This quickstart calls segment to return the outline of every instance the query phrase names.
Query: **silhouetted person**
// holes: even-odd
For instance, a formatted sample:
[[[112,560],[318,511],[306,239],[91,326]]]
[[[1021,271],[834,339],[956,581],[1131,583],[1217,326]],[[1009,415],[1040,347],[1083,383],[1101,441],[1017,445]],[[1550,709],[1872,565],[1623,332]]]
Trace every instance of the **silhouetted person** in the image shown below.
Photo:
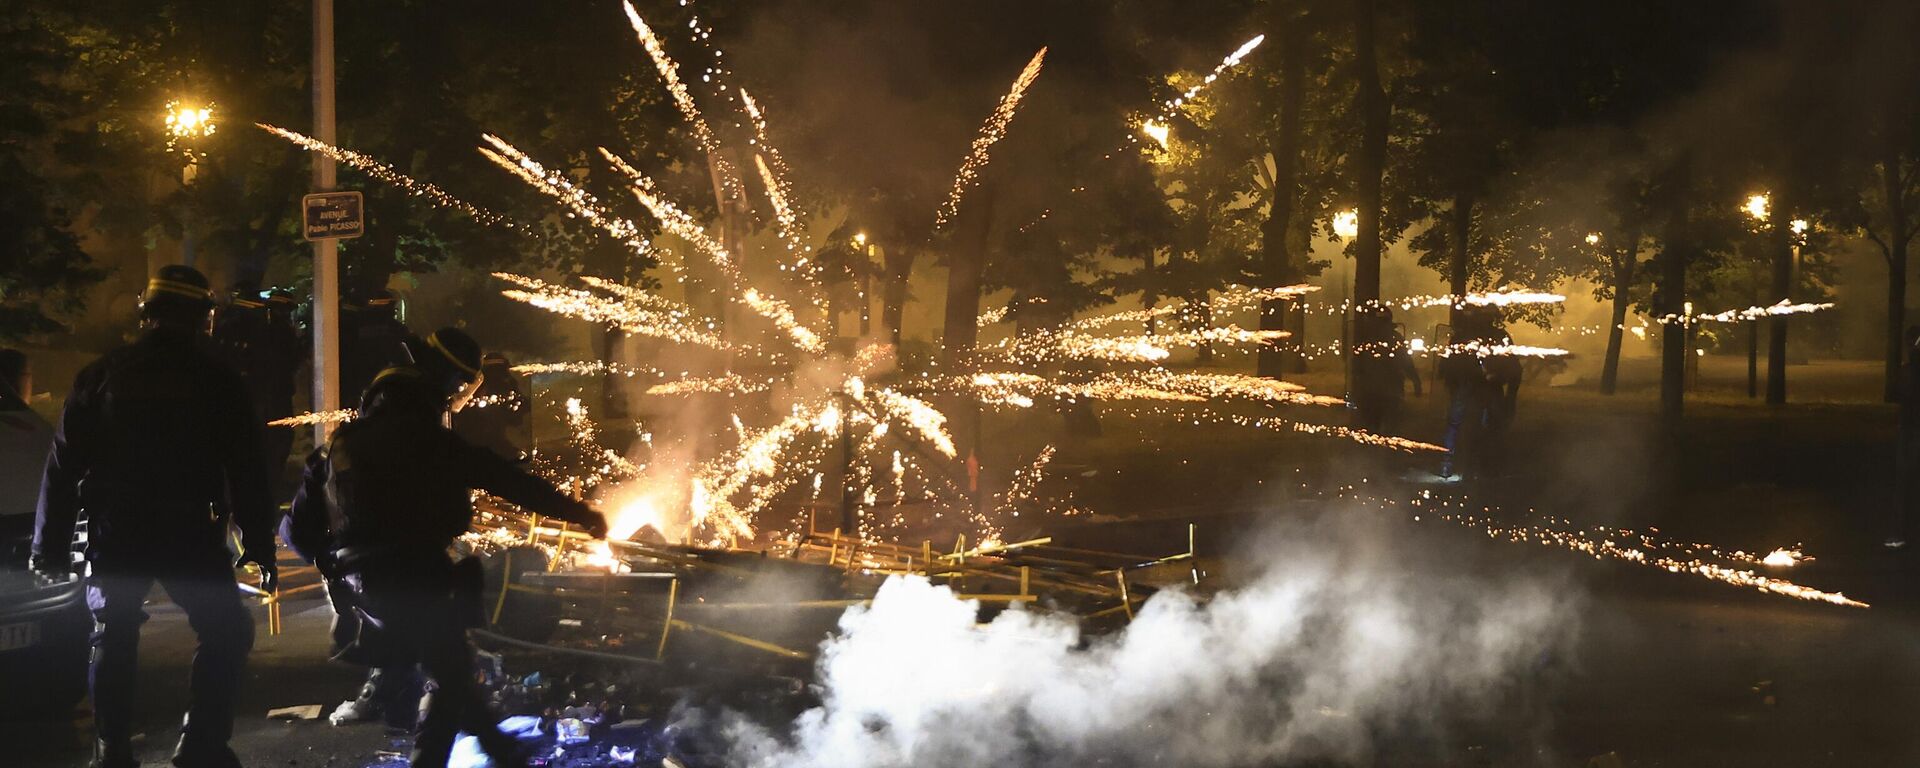
[[[1884,542],[1888,548],[1897,549],[1905,547],[1912,534],[1912,522],[1920,505],[1920,326],[1911,326],[1906,330],[1907,354],[1900,371],[1899,429],[1896,448],[1897,497],[1888,517]]]
[[[523,460],[531,447],[532,410],[528,392],[520,377],[511,370],[511,363],[503,354],[489,352],[483,357],[482,382],[473,403],[452,416],[453,430],[470,443],[491,450],[497,454],[515,461]]]
[[[410,336],[406,326],[397,319],[394,299],[386,290],[379,290],[343,303],[340,322],[341,354],[340,390],[349,397],[358,397],[378,374],[387,368],[408,363],[406,344]]]
[[[1403,408],[1405,394],[1404,383],[1410,381],[1416,396],[1423,395],[1423,386],[1406,341],[1395,326],[1391,310],[1383,308],[1356,314],[1353,399],[1355,427],[1374,433],[1391,432],[1397,428]]]
[[[449,412],[457,412],[480,386],[481,352],[466,333],[446,327],[414,344],[415,363],[382,371],[362,397],[359,416],[336,431],[323,453],[312,458],[289,525],[290,538],[337,584],[344,584],[359,633],[338,656],[392,671],[419,662],[436,685],[411,756],[413,766],[444,766],[458,729],[476,735],[496,763],[517,764],[513,741],[498,731],[473,680],[474,657],[464,631],[480,622],[478,560],[450,561],[446,553],[455,538],[469,530],[473,514],[470,489],[482,489],[537,514],[562,518],[604,537],[607,523],[597,512],[489,450],[472,445],[444,425]]]
[[[293,325],[292,315],[296,305],[290,293],[277,288],[264,300],[254,283],[238,283],[229,304],[219,312],[214,327],[213,338],[226,361],[240,373],[246,385],[258,419],[263,424],[292,415],[296,375],[305,358],[298,332]],[[295,435],[292,429],[268,429],[263,437],[263,458],[268,469],[270,482],[277,482],[283,474]],[[285,497],[276,491],[275,500]]]
[[[232,568],[250,562],[262,569],[262,589],[273,590],[277,581],[272,524],[274,512],[260,455],[261,428],[240,375],[222,360],[205,338],[212,304],[206,277],[188,266],[164,266],[148,284],[140,309],[145,330],[135,342],[111,351],[79,372],[63,410],[44,473],[32,552],[32,568],[50,578],[69,578],[76,517],[83,507],[87,514],[87,594],[96,621],[91,677],[97,743],[95,763],[110,768],[137,765],[131,747],[134,680],[143,602],[156,580],[184,612],[199,641],[191,671],[191,704],[173,760],[178,767],[230,767],[239,765],[229,746],[237,691],[254,635],[253,622],[235,590]],[[242,534],[242,553],[236,562],[227,549],[228,519],[214,511],[223,498]]]
[[[1479,469],[1478,464],[1500,393],[1494,382],[1499,373],[1497,362],[1491,370],[1484,348],[1499,336],[1497,316],[1487,308],[1471,308],[1463,313],[1440,365],[1441,376],[1449,390],[1448,420],[1443,442],[1448,451],[1439,473],[1443,478],[1453,478],[1458,470]]]

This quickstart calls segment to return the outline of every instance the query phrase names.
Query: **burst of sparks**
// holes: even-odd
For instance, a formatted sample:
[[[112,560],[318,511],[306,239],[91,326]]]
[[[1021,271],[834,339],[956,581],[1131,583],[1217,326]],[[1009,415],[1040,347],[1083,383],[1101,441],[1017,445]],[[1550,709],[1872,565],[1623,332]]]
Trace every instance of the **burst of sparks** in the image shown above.
[[[516,228],[515,224],[499,214],[461,200],[436,185],[413,178],[364,154],[326,143],[300,133],[264,123],[256,123],[257,127],[309,151],[324,155],[344,165],[354,168],[383,183],[438,206],[462,212],[482,224]]]
[[[738,173],[719,151],[719,144],[688,89],[680,78],[678,64],[668,56],[659,38],[644,21],[630,1],[623,0],[623,8],[641,44],[653,62],[673,102],[689,125],[697,142],[718,171],[724,188],[729,196],[736,196],[741,187]]]
[[[1801,314],[1808,314],[1834,308],[1834,303],[1793,303],[1784,299],[1776,304],[1729,310],[1720,313],[1693,315],[1691,319],[1697,322],[1742,322],[1768,317]],[[1674,322],[1662,317],[1661,322]]]
[[[913,428],[939,452],[950,458],[957,456],[957,449],[946,429],[946,415],[925,401],[899,392],[890,388],[883,388],[875,391],[873,400],[888,416]]]
[[[504,290],[502,296],[558,314],[591,322],[615,325],[627,332],[722,351],[734,349],[709,328],[696,327],[690,318],[671,311],[649,309],[632,301],[610,298],[587,291],[559,286],[534,278],[496,271],[495,278],[520,286],[526,290]]]
[[[1164,101],[1155,116],[1143,122],[1143,130],[1164,148],[1167,144],[1167,125],[1173,113],[1192,100],[1214,83],[1229,70],[1239,65],[1242,60],[1264,42],[1265,34],[1260,34],[1247,41],[1228,55],[1200,80],[1175,97]],[[1159,126],[1156,132],[1148,126]]]
[[[936,229],[943,228],[958,211],[960,204],[966,193],[977,181],[979,172],[989,162],[991,149],[1004,135],[1025,93],[1039,75],[1047,49],[1043,46],[1032,58],[1014,81],[1013,85],[986,120],[973,142],[970,150],[957,172],[952,189],[938,210],[935,220]]]
[[[805,351],[816,355],[822,353],[826,350],[825,342],[812,330],[797,320],[790,308],[783,302],[761,295],[756,289],[747,289],[742,296],[743,301],[758,313],[769,319],[788,336],[796,346]]]
[[[485,133],[482,138],[491,148],[482,147],[479,151],[490,161],[511,173],[536,189],[562,203],[577,216],[604,231],[625,245],[637,256],[651,253],[651,244],[635,223],[610,211],[593,195],[575,184],[562,173],[550,170],[501,138]]]
[[[1481,357],[1511,356],[1516,357],[1540,357],[1545,358],[1566,356],[1572,353],[1564,349],[1503,343],[1487,343],[1475,341],[1448,345],[1439,349],[1439,355],[1444,356],[1467,355]]]

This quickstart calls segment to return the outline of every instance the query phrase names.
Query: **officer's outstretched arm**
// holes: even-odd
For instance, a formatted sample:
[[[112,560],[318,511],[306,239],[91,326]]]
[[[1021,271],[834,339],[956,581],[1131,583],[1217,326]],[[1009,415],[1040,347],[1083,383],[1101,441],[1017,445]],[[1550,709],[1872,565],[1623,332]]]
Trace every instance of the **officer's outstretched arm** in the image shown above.
[[[455,463],[464,474],[463,482],[470,488],[478,488],[539,515],[555,517],[583,526],[596,537],[605,537],[607,529],[605,518],[599,512],[559,491],[554,485],[525,471],[513,463],[489,450],[474,446],[447,430],[445,435],[450,444],[449,453],[457,458]]]
[[[318,566],[324,575],[331,575],[332,524],[331,513],[326,492],[326,485],[330,471],[326,447],[314,449],[307,459],[302,482],[292,501],[290,513],[280,525],[281,539],[305,560]]]
[[[274,519],[278,509],[273,502],[268,478],[269,469],[261,447],[264,424],[259,423],[249,395],[238,375],[227,370],[215,381],[219,389],[216,417],[222,439],[222,463],[235,523],[241,534],[241,552],[235,563],[236,567],[249,562],[259,567],[263,589],[270,592],[277,586],[277,570]]]
[[[88,368],[79,375],[63,408],[52,445],[45,463],[30,557],[34,570],[50,575],[71,573],[72,563],[70,552],[80,504],[78,487],[87,470],[97,414],[93,382]]]

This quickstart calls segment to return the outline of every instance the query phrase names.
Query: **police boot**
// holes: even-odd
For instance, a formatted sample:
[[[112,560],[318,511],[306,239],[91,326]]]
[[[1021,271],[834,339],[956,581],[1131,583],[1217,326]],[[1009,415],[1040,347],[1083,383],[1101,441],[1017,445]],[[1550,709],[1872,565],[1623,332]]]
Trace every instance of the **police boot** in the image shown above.
[[[90,768],[139,768],[140,762],[133,754],[130,744],[124,741],[110,743],[106,740],[95,740],[93,756],[89,764]]]
[[[177,768],[241,768],[240,761],[228,745],[226,739],[230,734],[230,729],[222,729],[216,733],[208,733],[206,728],[196,730],[190,716],[183,724],[181,738],[171,758],[171,764]]]

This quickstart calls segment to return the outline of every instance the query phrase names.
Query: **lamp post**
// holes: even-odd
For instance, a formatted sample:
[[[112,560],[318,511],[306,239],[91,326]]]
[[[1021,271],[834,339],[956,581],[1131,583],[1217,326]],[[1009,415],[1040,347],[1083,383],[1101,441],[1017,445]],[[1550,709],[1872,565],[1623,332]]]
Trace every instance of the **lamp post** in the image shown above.
[[[856,252],[862,254],[856,277],[856,287],[859,315],[859,336],[864,339],[870,332],[870,280],[873,269],[873,248],[865,232],[855,234]]]
[[[182,190],[187,189],[197,177],[197,163],[202,153],[198,148],[199,141],[215,133],[217,126],[213,118],[212,105],[194,105],[175,100],[167,104],[164,118],[168,151],[180,153],[185,159],[181,175]],[[196,256],[192,233],[190,205],[182,215],[182,262],[189,266],[196,266]]]

